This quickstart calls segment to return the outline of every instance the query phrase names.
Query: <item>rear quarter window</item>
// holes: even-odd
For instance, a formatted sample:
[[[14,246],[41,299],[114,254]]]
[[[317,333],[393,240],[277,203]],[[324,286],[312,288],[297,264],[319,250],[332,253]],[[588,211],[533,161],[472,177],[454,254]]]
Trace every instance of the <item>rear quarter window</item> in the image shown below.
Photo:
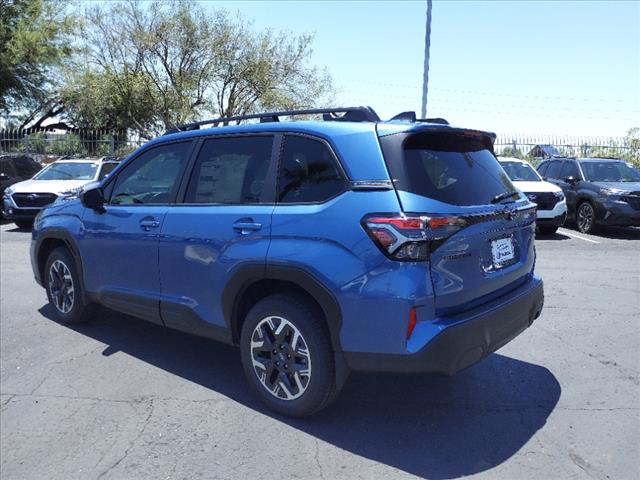
[[[277,199],[279,203],[315,203],[327,201],[344,191],[346,182],[342,176],[335,159],[328,147],[321,141],[297,135],[285,135],[284,146],[279,167],[277,185]]]

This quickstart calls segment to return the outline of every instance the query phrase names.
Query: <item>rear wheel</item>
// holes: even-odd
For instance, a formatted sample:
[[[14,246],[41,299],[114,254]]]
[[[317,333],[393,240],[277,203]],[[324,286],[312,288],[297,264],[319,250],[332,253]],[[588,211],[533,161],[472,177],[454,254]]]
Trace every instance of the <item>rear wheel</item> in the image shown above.
[[[61,323],[79,323],[87,320],[93,310],[91,305],[84,304],[82,287],[79,280],[74,259],[66,248],[61,247],[52,251],[47,260],[44,271],[43,279],[46,289],[49,302],[53,307],[55,315]]]
[[[587,200],[578,206],[576,213],[576,223],[579,231],[583,233],[592,233],[596,230],[595,211],[592,205]]]
[[[26,220],[14,220],[15,225],[19,228],[22,229],[31,229],[33,226],[34,220],[30,219]]]
[[[248,313],[242,328],[241,337],[241,354],[244,370],[249,382],[265,404],[272,409],[289,416],[301,417],[310,415],[327,406],[337,396],[333,353],[328,333],[322,317],[312,305],[304,299],[295,295],[278,294],[266,298],[258,302]]]

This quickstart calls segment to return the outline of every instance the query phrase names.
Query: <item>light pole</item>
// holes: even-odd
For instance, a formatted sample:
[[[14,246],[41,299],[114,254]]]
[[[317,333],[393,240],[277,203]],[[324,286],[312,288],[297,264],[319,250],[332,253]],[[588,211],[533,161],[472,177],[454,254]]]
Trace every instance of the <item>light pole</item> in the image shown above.
[[[432,0],[427,0],[426,24],[425,47],[424,63],[423,82],[422,103],[421,118],[426,118],[427,97],[428,89],[429,58],[430,46],[431,20]]]

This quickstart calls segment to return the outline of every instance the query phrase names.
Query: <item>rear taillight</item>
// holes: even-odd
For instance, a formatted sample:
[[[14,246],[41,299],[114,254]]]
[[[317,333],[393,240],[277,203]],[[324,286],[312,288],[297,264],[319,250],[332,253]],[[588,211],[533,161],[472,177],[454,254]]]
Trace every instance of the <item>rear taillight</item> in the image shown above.
[[[394,260],[405,261],[422,261],[428,259],[430,242],[447,238],[465,226],[466,222],[463,218],[455,216],[420,214],[373,214],[365,216],[362,221],[363,227],[383,253]]]

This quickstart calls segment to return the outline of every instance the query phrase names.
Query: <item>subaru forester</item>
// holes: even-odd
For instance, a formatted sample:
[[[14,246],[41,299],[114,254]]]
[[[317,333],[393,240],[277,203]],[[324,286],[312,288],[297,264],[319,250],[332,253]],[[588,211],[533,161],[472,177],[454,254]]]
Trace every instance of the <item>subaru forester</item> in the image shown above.
[[[334,400],[351,370],[454,373],[472,365],[520,334],[539,316],[543,305],[543,282],[534,274],[536,206],[515,188],[493,154],[494,134],[450,126],[444,119],[422,120],[407,112],[383,122],[369,106],[267,113],[205,121],[180,126],[130,154],[105,180],[86,187],[77,199],[61,199],[38,214],[32,234],[31,259],[36,280],[43,286],[58,319],[68,324],[90,319],[97,304],[165,326],[239,346],[244,372],[255,393],[272,409],[291,416],[311,415]]]

